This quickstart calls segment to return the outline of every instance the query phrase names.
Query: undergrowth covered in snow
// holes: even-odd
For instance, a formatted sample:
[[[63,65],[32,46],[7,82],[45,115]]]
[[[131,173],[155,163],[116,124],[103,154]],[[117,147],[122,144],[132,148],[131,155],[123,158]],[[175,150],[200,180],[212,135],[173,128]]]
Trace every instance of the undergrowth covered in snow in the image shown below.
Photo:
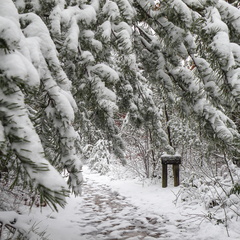
[[[182,183],[180,192],[179,193],[179,199],[183,205],[196,204],[201,204],[205,207],[206,211],[205,217],[215,224],[223,224],[227,229],[231,222],[239,221],[240,213],[240,169],[235,166],[232,162],[228,162],[228,166],[224,165],[219,169],[217,173],[213,169],[208,166],[202,167],[191,171],[187,175]]]
[[[229,235],[229,228],[239,223],[240,218],[240,168],[235,165],[223,155],[216,154],[216,157],[211,159],[211,161],[195,161],[199,159],[195,156],[200,154],[195,153],[194,161],[184,160],[181,167],[180,174],[181,182],[179,190],[175,195],[176,199],[175,198],[176,207],[184,208],[189,206],[196,207],[203,207],[204,211],[201,215],[202,221],[208,220],[214,225],[218,225],[225,229],[227,235]],[[124,180],[128,179],[136,180],[144,186],[159,185],[161,188],[161,164],[158,162],[158,174],[148,179],[144,173],[144,165],[140,158],[129,161],[125,167],[119,164],[115,158],[107,151],[107,155],[102,152],[107,149],[103,142],[98,142],[92,149],[88,164],[91,170],[107,176],[112,180]],[[171,167],[169,165],[168,172],[170,185],[172,185],[173,179]]]
[[[28,212],[30,213],[32,207],[37,208],[45,207],[47,204],[41,204],[40,197],[28,188],[24,188],[24,184],[18,184],[17,186],[13,186],[14,177],[11,172],[6,174],[5,173],[1,173],[0,184],[0,239],[7,240],[13,239],[22,240],[30,239],[31,240],[48,240],[48,234],[46,231],[37,229],[39,223],[32,221],[31,216],[28,216]]]

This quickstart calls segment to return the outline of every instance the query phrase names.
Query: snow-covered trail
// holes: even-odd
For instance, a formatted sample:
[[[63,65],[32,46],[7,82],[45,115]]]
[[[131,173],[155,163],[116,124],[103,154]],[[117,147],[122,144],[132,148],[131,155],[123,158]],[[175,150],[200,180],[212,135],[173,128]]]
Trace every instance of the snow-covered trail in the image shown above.
[[[41,215],[41,222],[36,214],[36,220],[39,224],[40,229],[46,229],[49,234],[49,239],[54,240],[122,240],[126,239],[133,240],[148,240],[152,239],[167,240],[217,240],[235,240],[240,239],[238,236],[228,238],[223,227],[213,225],[206,222],[202,223],[203,218],[201,213],[201,209],[189,206],[189,209],[178,208],[174,205],[173,201],[175,197],[173,191],[177,192],[178,188],[171,188],[163,189],[158,185],[145,187],[127,180],[111,181],[106,177],[91,173],[86,169],[85,178],[85,183],[83,187],[83,197],[73,197],[68,200],[68,204],[65,209],[61,209],[58,213],[52,213],[47,215],[47,209],[43,209],[46,213]],[[43,218],[44,215],[48,217]]]
[[[86,178],[86,182],[83,187],[84,191],[82,199],[78,198],[78,201],[70,202],[66,209],[51,217],[53,223],[55,218],[55,224],[49,224],[52,229],[48,229],[52,232],[52,238],[58,240],[64,240],[68,239],[75,240],[122,240],[126,239],[133,240],[142,239],[146,240],[157,239],[167,239],[172,240],[189,239],[189,234],[186,228],[183,228],[181,218],[177,221],[170,220],[166,215],[161,215],[135,206],[129,203],[129,200],[115,191],[108,185],[99,183],[92,179]],[[65,227],[64,233],[60,233]]]
[[[141,212],[138,208],[131,204],[122,196],[118,194],[118,192],[112,190],[109,186],[96,183],[95,181],[88,179],[88,183],[85,187],[83,201],[84,206],[80,210],[81,219],[82,227],[80,239],[112,239],[118,239],[167,239],[168,232],[164,226],[168,220],[155,214]]]

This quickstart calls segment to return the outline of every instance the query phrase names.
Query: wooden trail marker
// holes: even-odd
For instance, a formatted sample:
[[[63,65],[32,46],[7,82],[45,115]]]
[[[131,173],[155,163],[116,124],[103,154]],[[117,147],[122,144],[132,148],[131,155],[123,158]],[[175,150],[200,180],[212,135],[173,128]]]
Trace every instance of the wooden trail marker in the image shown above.
[[[180,182],[179,173],[179,166],[181,163],[181,156],[175,155],[165,155],[161,157],[162,167],[162,187],[165,188],[167,187],[167,176],[168,174],[167,169],[167,165],[171,164],[172,165],[174,180],[174,186],[179,186]]]

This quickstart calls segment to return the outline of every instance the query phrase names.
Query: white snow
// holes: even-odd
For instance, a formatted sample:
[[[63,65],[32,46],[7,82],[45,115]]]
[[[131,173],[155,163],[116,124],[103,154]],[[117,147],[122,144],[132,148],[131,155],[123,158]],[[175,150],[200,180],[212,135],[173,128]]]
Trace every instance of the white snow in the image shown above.
[[[196,7],[201,8],[203,7],[201,3],[197,0],[182,0],[186,5],[187,3],[187,5],[192,7],[192,6]]]
[[[208,13],[209,17],[208,21],[207,22],[207,26],[206,28],[209,33],[212,31],[212,32],[216,31],[217,32],[222,31],[228,33],[228,27],[221,19],[221,18],[220,14],[216,8],[208,8],[210,9]]]
[[[161,69],[156,72],[158,73],[156,73],[158,78],[162,81],[163,81],[164,84],[168,90],[172,90],[173,86],[173,83],[171,79],[168,74],[167,74]]]
[[[75,17],[72,17],[71,24],[70,28],[68,32],[68,36],[65,41],[65,45],[76,54],[78,52],[79,36],[79,28]]]
[[[131,37],[133,31],[131,27],[125,22],[120,22],[119,24],[115,25],[114,26],[114,30],[116,31],[127,30],[127,31]]]
[[[168,188],[162,188],[160,181],[152,182],[147,180],[143,181],[126,177],[119,179],[115,176],[122,176],[121,168],[112,173],[108,176],[100,176],[99,174],[91,172],[87,167],[84,167],[85,184],[83,187],[83,197],[77,197],[71,196],[65,209],[60,209],[58,213],[52,211],[45,207],[41,209],[42,213],[36,208],[33,209],[29,216],[31,223],[35,222],[38,226],[38,231],[46,230],[50,239],[57,240],[80,240],[130,239],[134,239],[185,240],[238,240],[240,237],[240,231],[237,222],[232,221],[228,228],[230,237],[227,237],[226,229],[223,224],[215,225],[205,217],[206,209],[197,202],[190,205],[182,204],[179,199],[176,202],[181,187],[173,187],[170,180]],[[10,211],[8,219],[13,215]],[[160,233],[157,237],[153,237],[156,233]],[[122,238],[126,236],[129,238]]]
[[[203,114],[204,118],[210,123],[213,129],[219,138],[226,142],[230,142],[233,140],[234,136],[238,136],[239,134],[237,133],[235,124],[225,115],[220,111],[210,104],[206,99],[202,98],[198,99],[194,107],[194,111],[199,114]],[[229,122],[231,125],[231,127],[226,126]]]
[[[231,50],[234,56],[234,58],[238,65],[240,64],[240,46],[238,44],[234,43],[230,43]]]
[[[17,10],[12,0],[1,0],[0,15],[1,16],[9,19],[15,23],[18,27],[20,26],[19,21],[18,11]],[[2,18],[0,22],[0,23],[2,22]]]
[[[131,51],[132,47],[131,36],[128,31],[129,30],[124,29],[122,30],[121,31],[116,33],[116,35],[118,39],[117,41],[119,50],[125,51],[127,53]]]
[[[120,10],[121,8],[122,13],[125,17],[127,20],[131,21],[132,17],[133,18],[135,14],[135,9],[133,9],[130,3],[130,1],[126,0],[118,0],[117,2],[119,6]]]
[[[25,27],[23,31],[25,36],[28,37],[38,37],[39,41],[40,51],[41,49],[40,55],[42,55],[45,59],[41,59],[41,68],[46,68],[47,66],[45,60],[46,59],[48,63],[48,65],[52,68],[54,73],[55,73],[55,79],[59,86],[63,89],[67,91],[71,90],[71,83],[67,77],[61,66],[60,62],[58,58],[58,54],[56,48],[48,30],[48,29],[40,17],[33,13],[30,13],[26,14],[22,14],[21,17],[21,21],[24,23],[30,23]],[[41,78],[44,77],[40,75]]]
[[[96,12],[98,12],[100,7],[100,5],[99,0],[92,0],[91,3],[92,8],[93,7]]]
[[[228,21],[233,27],[238,34],[240,33],[240,13],[239,9],[235,7],[223,0],[219,0],[217,4],[218,9],[223,19]]]
[[[229,40],[228,34],[225,32],[218,32],[214,37],[211,46],[213,50],[219,58],[219,61],[223,70],[228,70],[232,67],[235,65],[233,64],[235,64],[233,55],[231,51],[231,46]]]
[[[68,8],[63,10],[61,13],[61,23],[66,24],[66,26],[68,26],[71,20],[72,16],[74,16],[78,14],[79,14],[80,10],[78,7],[79,6],[74,6],[72,7],[68,7]]]
[[[1,51],[0,54],[0,68],[9,79],[12,78],[16,78],[20,79],[22,80],[20,81],[29,86],[38,86],[40,82],[39,76],[38,73],[32,64],[22,54],[17,51],[16,51],[9,54],[1,54]]]
[[[100,41],[99,41],[95,39],[91,39],[91,44],[93,48],[96,52],[98,52],[102,51],[102,47],[103,49],[102,44]]]
[[[39,11],[41,8],[39,1],[40,0],[31,0],[32,5],[34,9],[34,10]]]
[[[97,96],[98,102],[101,107],[107,111],[110,116],[114,116],[113,115],[118,109],[117,105],[116,104],[116,94],[111,90],[106,87],[105,88],[105,83],[100,80],[99,78],[94,78],[99,80],[95,83],[95,91]]]
[[[49,18],[51,23],[51,32],[54,34],[60,35],[61,33],[61,14],[62,10],[58,4],[52,11],[50,14]]]
[[[182,20],[185,22],[186,26],[187,26],[191,27],[190,26],[193,20],[192,19],[192,14],[189,8],[188,7],[183,1],[179,0],[174,0],[172,4],[173,4],[173,7],[176,12],[180,15],[181,15]]]
[[[118,82],[119,78],[119,76],[117,72],[113,69],[107,65],[103,63],[99,63],[101,64],[97,64],[89,69],[91,70],[91,71],[98,75],[103,79],[105,79],[110,82],[114,83]]]
[[[138,3],[145,9],[149,11],[150,8],[155,6],[155,1],[153,0],[148,1],[142,0],[137,0]]]
[[[86,24],[89,25],[92,23],[94,23],[96,20],[96,12],[94,8],[92,7],[94,6],[89,5],[85,5],[83,10],[80,10],[79,14],[76,17],[77,20],[81,21]]]
[[[69,100],[69,96],[70,96],[68,93],[61,89],[56,86],[50,89],[49,92],[54,98],[56,104],[56,108],[58,111],[62,116],[64,118],[66,117],[69,121],[73,122],[74,120],[74,111],[71,104],[72,103],[76,106],[73,99],[72,100],[70,104]]]
[[[29,61],[31,61],[35,68],[37,69],[38,73],[42,72],[40,70],[42,64],[41,61],[41,57],[42,57],[40,53],[41,52],[40,47],[40,42],[41,40],[37,37],[28,37],[30,38],[26,38],[22,39],[21,43],[22,49],[21,53],[26,56],[27,56]]]
[[[4,41],[9,49],[13,49],[17,48],[21,38],[21,32],[18,25],[13,21],[5,17],[2,17],[0,14],[0,32],[2,41]]]
[[[92,65],[90,64],[95,62],[95,61],[94,57],[91,52],[87,51],[82,51],[81,54],[81,60],[82,64],[85,64]]]
[[[105,41],[108,42],[111,40],[111,32],[112,28],[111,30],[111,25],[110,21],[106,21],[101,25],[99,27],[101,30],[101,34]]]
[[[15,0],[15,5],[17,8],[21,8],[24,9],[25,7],[25,1],[23,0]]]
[[[90,30],[83,30],[81,33],[81,35],[85,37],[85,38],[89,38],[90,39],[94,38],[94,32]]]
[[[240,68],[236,68],[238,69],[234,69],[231,71],[229,71],[228,76],[228,83],[231,85],[232,89],[232,95],[238,97],[240,93],[240,81],[239,83],[240,75]],[[237,97],[236,99],[238,99]]]
[[[120,17],[120,14],[119,9],[116,3],[112,1],[108,0],[107,0],[105,4],[102,9],[103,13],[108,15],[110,20],[114,21],[115,20]]]

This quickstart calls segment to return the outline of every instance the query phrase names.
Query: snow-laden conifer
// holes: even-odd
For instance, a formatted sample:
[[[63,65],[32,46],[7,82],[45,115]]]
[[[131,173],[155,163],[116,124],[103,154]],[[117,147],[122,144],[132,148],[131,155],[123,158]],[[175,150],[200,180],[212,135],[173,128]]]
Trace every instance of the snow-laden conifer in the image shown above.
[[[6,148],[1,158],[9,160],[7,167],[9,172],[15,174],[16,178],[15,182],[22,181],[39,194],[42,200],[51,204],[56,208],[57,204],[64,206],[65,202],[64,198],[68,193],[68,188],[60,173],[66,167],[69,173],[69,184],[76,194],[80,193],[80,184],[82,180],[81,171],[81,162],[77,154],[76,145],[78,137],[73,127],[74,117],[74,108],[76,111],[76,104],[70,92],[71,84],[63,70],[59,61],[54,43],[51,39],[48,29],[39,16],[33,13],[28,13],[19,15],[12,1],[8,0],[4,0],[1,4],[1,31],[0,35],[1,43],[1,59],[0,63],[1,75],[1,116],[2,134]]]
[[[23,37],[20,53],[32,63],[40,81],[40,93],[36,101],[28,104],[29,116],[41,140],[47,158],[60,170],[65,166],[69,171],[75,187],[81,181],[80,164],[78,163],[76,150],[77,136],[73,126],[74,122],[81,139],[88,143],[104,138],[111,142],[114,151],[124,163],[124,143],[117,123],[119,114],[128,118],[133,126],[142,127],[151,132],[152,146],[160,152],[166,151],[170,153],[174,151],[172,146],[169,115],[177,116],[173,111],[178,111],[180,116],[185,116],[190,121],[197,121],[206,138],[224,149],[237,152],[239,137],[239,74],[239,9],[223,0],[175,0],[145,1],[141,0],[71,1],[26,1],[16,0],[15,3],[22,15],[15,12],[17,27],[12,29],[17,33],[9,40],[8,53],[15,54],[18,32]],[[77,109],[77,122],[74,116],[74,109]],[[33,100],[33,95],[27,95],[26,99]],[[5,18],[4,11],[1,11],[2,17]],[[35,51],[29,51],[30,46]],[[3,41],[1,46],[5,46]]]
[[[186,101],[188,105],[183,108],[186,113],[194,112],[198,118],[207,122],[211,125],[212,136],[217,138],[227,144],[238,140],[239,134],[234,123],[231,119],[230,106],[237,110],[238,95],[239,87],[237,79],[237,49],[236,42],[231,42],[231,35],[232,27],[226,19],[226,10],[233,9],[232,15],[236,16],[238,10],[223,1],[177,1],[159,1],[159,5],[156,9],[149,6],[142,1],[136,1],[136,6],[139,12],[139,17],[148,17],[147,24],[155,32],[146,34],[140,27],[139,31],[141,42],[148,53],[154,55],[156,50],[152,47],[157,45],[160,50],[164,64],[160,64],[158,73],[164,88],[173,91],[177,96],[181,96],[182,101]],[[145,67],[146,71],[150,71],[147,62],[142,62]],[[157,36],[157,40],[153,41],[151,35]],[[238,24],[236,20],[234,27]],[[190,66],[185,63],[189,62]]]

